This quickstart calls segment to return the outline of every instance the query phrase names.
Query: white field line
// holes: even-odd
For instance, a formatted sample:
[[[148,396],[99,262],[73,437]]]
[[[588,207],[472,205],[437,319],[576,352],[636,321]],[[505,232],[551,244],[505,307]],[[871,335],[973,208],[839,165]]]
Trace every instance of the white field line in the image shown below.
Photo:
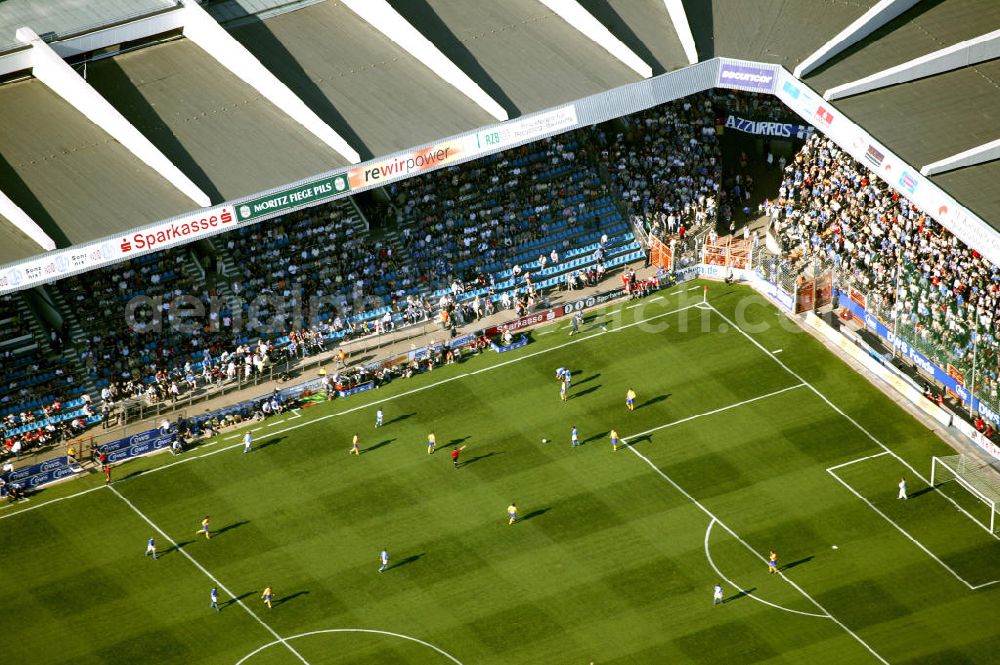
[[[713,519],[733,537],[741,543],[759,559],[766,564],[767,559],[754,549],[701,503],[687,492],[634,447],[626,442],[627,448],[641,459],[662,478],[693,503],[709,517]],[[880,662],[884,665],[890,664],[858,635],[828,611],[808,593],[779,570],[778,575],[787,582],[814,605],[821,612],[832,620],[860,644]]]
[[[253,618],[280,642],[286,646],[304,665],[310,665],[306,659],[280,635],[248,607],[238,596],[234,594],[219,580],[183,549],[179,547],[173,539],[113,486],[106,486],[153,529],[173,545],[174,549],[183,555],[211,580],[214,584],[220,588]]]
[[[644,304],[643,302],[639,302],[631,305],[626,306],[625,309],[633,309],[640,306]]]
[[[934,485],[905,460],[886,446],[853,418],[838,407],[822,393],[790,368],[764,347],[755,339],[743,330],[713,306],[708,306],[733,328],[744,336],[752,343],[771,358],[788,373],[803,383],[815,394],[819,397],[832,409],[846,419],[881,449],[893,457],[908,469],[914,475],[951,503],[958,510],[974,522],[978,523],[969,513],[950,497]],[[992,538],[1000,540],[1000,534],[991,533]]]
[[[301,416],[300,409],[296,408],[291,410],[292,415],[287,419],[293,419],[300,418]]]
[[[717,575],[742,594],[761,603],[780,610],[805,616],[827,619],[831,617],[827,614],[822,614],[806,612],[785,607],[768,601],[755,595],[752,591],[745,590],[727,577],[721,572],[712,559],[710,552],[710,536],[713,525],[717,522],[713,516],[710,521],[706,530],[704,542],[705,555],[710,565]]]
[[[369,409],[381,404],[427,390],[446,383],[491,370],[585,341],[591,338],[611,332],[624,329],[696,307],[698,305],[688,305],[625,325],[617,329],[605,330],[573,339],[558,345],[527,354],[471,372],[458,375],[403,392],[375,401],[350,408],[340,412],[317,417],[306,422],[262,434],[255,441],[260,441],[268,437],[278,435],[363,409]],[[187,455],[183,459],[137,473],[130,478],[135,478],[170,468],[184,463],[242,447],[242,441],[204,453]],[[46,505],[85,494],[101,488],[100,486],[34,505],[30,507],[0,516],[0,520],[39,508]],[[242,434],[238,433],[225,438],[226,440],[240,438]],[[299,409],[293,409],[294,416],[289,419],[301,417]],[[206,443],[198,447],[207,447]]]
[[[652,428],[632,435],[628,438],[635,439],[663,429],[678,425],[703,417],[716,414],[722,412],[771,397],[780,394],[805,386],[803,382],[762,395],[709,411],[693,415]],[[624,436],[621,440],[628,445]]]
[[[880,457],[887,454],[885,451],[879,453],[859,458],[830,467],[826,469],[829,473],[833,470],[848,466],[859,462]]]
[[[289,640],[320,634],[339,633],[362,633],[386,635],[399,638],[417,643],[427,647],[438,653],[457,665],[463,665],[458,659],[436,646],[422,640],[409,636],[394,632],[371,629],[341,628],[335,629],[317,630],[299,634],[285,638]],[[235,665],[241,665],[260,652],[279,643],[277,640],[268,644],[261,646],[238,661]]]
[[[777,349],[772,352],[772,353],[776,355],[777,354],[782,353],[783,349]]]
[[[649,298],[650,301],[656,301],[662,299],[663,297],[662,295],[659,295]]]
[[[829,474],[858,498],[866,504],[909,540],[946,570],[959,581],[966,585],[971,591],[1000,582],[1000,580],[995,580],[977,585],[974,585],[963,578],[958,573],[939,558],[926,547],[907,532],[888,516],[852,487],[835,473],[832,468],[826,470]]]
[[[283,419],[267,424],[268,428],[269,427],[275,426],[283,423],[286,422],[286,419]]]
[[[687,289],[687,292],[691,292],[696,291],[703,288],[704,287],[699,286],[695,286]]]

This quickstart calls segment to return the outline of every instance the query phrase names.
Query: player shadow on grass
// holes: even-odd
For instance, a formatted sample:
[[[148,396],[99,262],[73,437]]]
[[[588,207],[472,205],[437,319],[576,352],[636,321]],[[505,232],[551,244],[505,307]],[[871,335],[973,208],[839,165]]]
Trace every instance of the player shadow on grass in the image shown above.
[[[579,398],[596,391],[602,387],[601,383],[589,387],[581,391],[575,393],[570,397],[573,399]]]
[[[585,439],[581,440],[580,445],[585,445],[605,438],[609,436],[611,430],[608,430],[603,432],[593,435]]]
[[[249,524],[249,520],[241,520],[224,526],[217,530],[213,532],[213,537],[218,536],[226,532],[240,527],[244,525]]]
[[[549,511],[552,507],[544,507],[532,511],[522,516],[518,521],[520,522],[524,522],[543,515]]]
[[[779,567],[779,570],[783,572],[800,565],[807,563],[815,557],[811,555],[801,559],[785,564]]]
[[[452,439],[444,447],[451,447],[458,446],[470,438],[469,436],[464,436],[464,437]]]
[[[272,604],[272,606],[276,606],[281,605],[292,600],[301,596],[309,594],[309,591],[305,590],[301,590],[303,591],[298,591],[275,600]]]
[[[738,600],[746,596],[750,596],[755,590],[756,592],[756,587],[752,587],[744,590],[740,590],[736,593],[722,600],[723,604]]]
[[[585,383],[591,381],[600,377],[602,375],[599,373],[595,373],[595,374],[574,382],[573,385],[577,385]]]
[[[391,438],[379,442],[368,447],[361,451],[362,454],[366,454],[374,451],[382,447],[386,446],[397,440],[395,438]]]
[[[224,608],[230,605],[236,604],[245,599],[252,596],[256,595],[256,591],[248,591],[234,598],[232,598],[225,602],[220,604],[220,608]]]
[[[399,422],[404,421],[417,414],[413,413],[405,413],[397,416],[383,423],[383,426],[385,426]]]
[[[285,437],[281,436],[270,438],[263,441],[260,445],[256,447],[257,450],[261,450],[263,449],[277,444],[284,440]]]
[[[408,565],[417,561],[423,557],[426,554],[422,552],[421,553],[409,556],[400,560],[393,564],[389,566],[386,570],[391,570]]]
[[[666,400],[673,394],[671,393],[668,393],[660,395],[648,399],[636,407],[637,410],[653,405]]]
[[[498,455],[505,454],[501,451],[491,451],[491,452],[471,457],[465,460],[460,462],[460,467],[465,467],[475,462],[482,460],[487,459],[493,456]]]
[[[919,490],[913,492],[908,494],[907,497],[911,499],[916,498],[922,495],[933,491],[937,489],[940,485],[933,486],[929,486]]]
[[[188,539],[190,540],[180,541],[158,553],[158,556],[161,557],[172,552],[176,551],[180,551],[182,548],[195,542],[193,539]]]

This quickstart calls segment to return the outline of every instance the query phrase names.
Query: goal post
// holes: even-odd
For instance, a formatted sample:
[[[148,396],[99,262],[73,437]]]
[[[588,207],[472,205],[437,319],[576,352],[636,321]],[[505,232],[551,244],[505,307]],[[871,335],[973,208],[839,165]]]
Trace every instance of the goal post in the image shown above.
[[[990,464],[968,455],[953,455],[955,456],[932,457],[931,487],[938,487],[947,483],[955,483],[987,507],[989,512],[985,519],[980,519],[970,513],[966,513],[979,525],[991,533],[996,533],[998,505],[1000,501],[1000,470],[996,464]]]

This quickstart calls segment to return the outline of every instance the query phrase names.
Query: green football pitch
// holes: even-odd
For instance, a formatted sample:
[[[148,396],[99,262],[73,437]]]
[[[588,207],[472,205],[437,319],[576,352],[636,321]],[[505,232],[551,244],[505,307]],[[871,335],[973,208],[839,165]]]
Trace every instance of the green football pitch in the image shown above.
[[[416,663],[434,665],[733,663],[995,663],[1000,657],[1000,543],[970,517],[984,519],[989,510],[953,487],[928,488],[931,456],[950,453],[942,441],[747,288],[712,285],[704,306],[699,283],[686,284],[647,299],[592,313],[578,336],[568,336],[565,319],[531,332],[532,344],[502,356],[492,352],[369,392],[255,423],[255,448],[243,455],[239,432],[229,432],[179,457],[159,456],[121,465],[110,488],[96,475],[45,490],[21,505],[0,509],[0,648],[5,662],[24,664],[243,663],[255,665]],[[560,402],[557,367],[573,370],[569,399]],[[211,515],[212,539],[195,534],[204,515]],[[608,435],[615,428],[628,444],[614,453]],[[159,560],[143,555],[149,537],[157,538]],[[911,498],[896,500],[898,479],[907,479]],[[211,587],[219,587],[221,613],[208,606]],[[458,470],[448,455],[454,445],[465,445]],[[769,574],[766,557],[777,551],[780,574]],[[348,455],[353,433],[360,435],[362,455]],[[638,391],[635,412],[625,409],[628,388]],[[391,553],[389,570],[378,572],[381,548]],[[520,518],[509,526],[505,508],[514,501]],[[266,585],[274,588],[273,609],[259,597]],[[439,450],[428,456],[425,440],[434,431]],[[570,448],[571,427],[579,429],[582,446]],[[725,603],[712,604],[717,582],[723,586]],[[385,426],[374,428],[377,406],[385,410]]]

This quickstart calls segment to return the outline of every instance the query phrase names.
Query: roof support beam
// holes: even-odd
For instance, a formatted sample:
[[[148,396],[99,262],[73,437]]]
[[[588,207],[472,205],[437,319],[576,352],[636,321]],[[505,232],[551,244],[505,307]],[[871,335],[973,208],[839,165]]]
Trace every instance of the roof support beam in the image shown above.
[[[0,190],[0,216],[5,218],[45,250],[50,251],[56,249],[56,243],[18,206],[4,193]]]
[[[404,18],[385,0],[342,0],[343,4],[373,27],[410,54],[448,84],[454,87],[497,120],[504,121],[508,119],[507,111],[446,56],[429,40]]]
[[[16,30],[16,39],[31,46],[32,75],[39,80],[100,128],[104,130],[139,159],[171,183],[200,207],[207,207],[211,202],[209,197],[183,173],[137,129],[74,70],[31,29],[31,28],[23,27]]]
[[[676,33],[690,65],[699,61],[694,39],[682,0],[664,0],[667,11]]]
[[[907,82],[957,69],[1000,57],[1000,29],[990,33],[946,47],[860,79],[831,88],[824,93],[825,99],[832,100],[868,92],[880,88]]]
[[[1000,159],[1000,139],[978,146],[926,165],[921,168],[921,173],[926,176],[934,175],[961,168],[975,165],[994,160]]]
[[[794,72],[795,77],[801,78],[852,45],[863,39],[887,23],[901,15],[917,4],[921,0],[881,0],[873,7],[795,67]]]
[[[352,164],[360,161],[360,154],[314,112],[289,88],[272,73],[193,0],[183,0],[183,34],[229,71],[255,89],[267,99]]]
[[[596,43],[621,62],[644,78],[652,78],[652,68],[614,35],[575,0],[538,0],[544,5],[584,35]]]

